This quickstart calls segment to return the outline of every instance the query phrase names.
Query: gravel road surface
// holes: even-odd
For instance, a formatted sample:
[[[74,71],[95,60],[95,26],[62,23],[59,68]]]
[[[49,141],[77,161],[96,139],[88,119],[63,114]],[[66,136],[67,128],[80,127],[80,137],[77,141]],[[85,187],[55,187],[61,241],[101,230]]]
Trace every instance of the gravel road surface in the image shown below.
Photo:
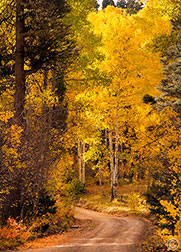
[[[135,245],[139,243],[144,231],[145,223],[138,218],[134,217],[116,217],[107,215],[84,209],[76,208],[75,211],[75,217],[82,220],[91,220],[97,224],[94,229],[86,232],[79,237],[74,238],[70,240],[64,244],[46,248],[38,249],[20,250],[20,252],[136,252]]]

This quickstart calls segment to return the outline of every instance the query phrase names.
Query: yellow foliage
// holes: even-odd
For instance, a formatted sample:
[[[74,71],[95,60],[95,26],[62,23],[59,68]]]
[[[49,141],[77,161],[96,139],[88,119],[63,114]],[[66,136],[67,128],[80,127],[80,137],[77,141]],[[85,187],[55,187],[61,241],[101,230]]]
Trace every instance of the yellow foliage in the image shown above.
[[[2,152],[4,156],[3,163],[3,165],[9,169],[11,171],[13,171],[14,167],[21,167],[20,161],[19,159],[18,148],[21,142],[21,137],[23,129],[20,126],[16,125],[10,125],[12,126],[4,130],[4,139],[5,143],[2,147]]]
[[[162,13],[162,15],[166,16],[166,14],[169,18],[176,19],[179,17],[181,8],[181,1],[179,0],[152,0],[146,3],[149,7],[150,11],[158,13]]]
[[[50,107],[56,104],[58,100],[57,96],[55,95],[55,91],[53,87],[52,75],[51,71],[48,71],[48,73],[46,87],[43,85],[45,85],[44,80],[44,74],[43,72],[39,72],[35,74],[31,75],[27,77],[27,88],[26,101],[25,108],[31,112],[35,114],[40,115],[42,111],[42,107],[43,103],[46,103],[46,106]]]
[[[0,112],[0,121],[6,123],[7,123],[9,119],[13,117],[14,113],[10,111],[2,111],[4,112]]]
[[[61,155],[61,156],[57,161],[52,168],[50,172],[50,177],[48,182],[48,186],[47,186],[50,192],[59,199],[61,196],[62,195],[66,195],[68,190],[69,186],[67,181],[71,178],[72,173],[74,172],[73,167],[74,161],[74,157],[68,153],[65,153]]]
[[[168,184],[164,184],[163,181],[158,181],[157,183],[160,187],[167,186],[170,190],[170,194],[168,199],[160,198],[160,203],[164,208],[167,214],[159,216],[161,226],[162,225],[171,225],[171,219],[174,228],[171,231],[169,228],[164,228],[163,230],[159,230],[159,233],[165,241],[166,241],[173,236],[173,230],[174,229],[174,237],[179,240],[180,238],[180,231],[181,224],[180,220],[181,216],[181,203],[179,183],[181,177],[180,174],[180,168],[181,158],[179,145],[180,141],[180,136],[181,132],[179,119],[176,113],[170,110],[164,110],[162,113],[154,112],[154,114],[146,117],[144,115],[144,119],[145,130],[140,132],[140,139],[134,147],[135,151],[139,150],[142,155],[142,163],[147,167],[148,171],[147,175],[150,180],[150,175],[156,172],[164,172],[165,176],[169,176]],[[148,132],[148,128],[150,129]]]

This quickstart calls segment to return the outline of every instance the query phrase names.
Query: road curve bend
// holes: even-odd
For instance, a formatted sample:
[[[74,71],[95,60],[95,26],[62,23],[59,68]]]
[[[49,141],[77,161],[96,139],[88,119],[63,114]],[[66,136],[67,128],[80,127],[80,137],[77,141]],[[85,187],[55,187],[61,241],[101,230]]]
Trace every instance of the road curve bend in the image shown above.
[[[136,252],[135,245],[138,244],[143,234],[144,230],[145,222],[135,217],[116,217],[99,213],[92,211],[79,208],[75,208],[75,217],[78,219],[90,220],[94,221],[97,225],[93,230],[85,232],[82,236],[72,239],[68,242],[64,244],[52,247],[37,249],[21,250],[21,252]]]

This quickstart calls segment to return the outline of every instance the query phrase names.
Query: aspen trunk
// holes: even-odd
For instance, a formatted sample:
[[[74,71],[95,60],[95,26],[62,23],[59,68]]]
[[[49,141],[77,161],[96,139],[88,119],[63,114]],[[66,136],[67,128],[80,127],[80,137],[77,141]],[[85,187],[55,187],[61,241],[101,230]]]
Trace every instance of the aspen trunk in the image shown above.
[[[23,121],[24,104],[25,100],[25,85],[24,64],[24,1],[22,0],[17,0],[16,3],[16,45],[15,66],[15,119],[18,124],[21,125]]]
[[[121,143],[121,158],[122,170],[124,167],[124,162],[123,153],[124,155],[123,143]],[[121,173],[121,175],[122,175],[122,174]]]
[[[99,169],[99,181],[100,189],[103,197],[104,196],[105,198],[105,194],[102,186],[102,175],[100,167]]]
[[[82,160],[81,155],[82,157],[82,152],[81,143],[79,139],[78,142],[78,159],[79,173],[79,181],[82,181]]]
[[[115,176],[115,169],[114,160],[113,145],[112,136],[112,132],[113,131],[109,130],[109,141],[110,157],[110,161],[111,177],[111,200],[113,200],[116,196],[115,192],[116,192],[115,184],[114,180]]]
[[[79,174],[79,181],[80,181],[85,184],[85,175],[86,177],[85,170],[85,162],[83,156],[83,155],[85,152],[85,143],[82,141],[78,140],[78,158]]]
[[[118,157],[119,143],[119,132],[118,117],[118,106],[116,109],[116,120],[115,135],[115,167],[114,176],[115,192],[115,197],[117,197],[117,191],[118,177],[118,173],[119,161]]]
[[[85,161],[83,157],[83,155],[85,152],[85,144],[86,143],[82,142],[82,181],[84,185],[85,183]]]
[[[108,129],[106,127],[105,132],[105,141],[106,149],[107,149],[109,145],[108,142]]]

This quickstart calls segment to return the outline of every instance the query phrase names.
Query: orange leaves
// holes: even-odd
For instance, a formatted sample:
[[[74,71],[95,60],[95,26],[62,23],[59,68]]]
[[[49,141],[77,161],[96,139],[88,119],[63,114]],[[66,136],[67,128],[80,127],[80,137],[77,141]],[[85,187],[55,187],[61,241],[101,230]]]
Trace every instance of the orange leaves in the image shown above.
[[[21,224],[17,223],[15,219],[11,218],[8,218],[6,226],[0,227],[0,243],[2,239],[7,240],[7,244],[8,242],[8,240],[17,239],[21,240],[21,242],[22,242],[28,239],[31,235],[32,234],[28,231],[27,230],[26,226],[24,226]]]
[[[0,238],[9,239],[11,238],[12,239],[17,237],[21,235],[22,231],[22,227],[13,219],[12,218],[8,218],[7,222],[7,226],[5,226],[1,228],[0,229]],[[23,231],[24,233],[24,228]]]
[[[0,121],[5,123],[9,122],[7,121],[14,116],[14,113],[10,111],[5,111],[7,112],[4,111],[2,112],[0,112]]]

